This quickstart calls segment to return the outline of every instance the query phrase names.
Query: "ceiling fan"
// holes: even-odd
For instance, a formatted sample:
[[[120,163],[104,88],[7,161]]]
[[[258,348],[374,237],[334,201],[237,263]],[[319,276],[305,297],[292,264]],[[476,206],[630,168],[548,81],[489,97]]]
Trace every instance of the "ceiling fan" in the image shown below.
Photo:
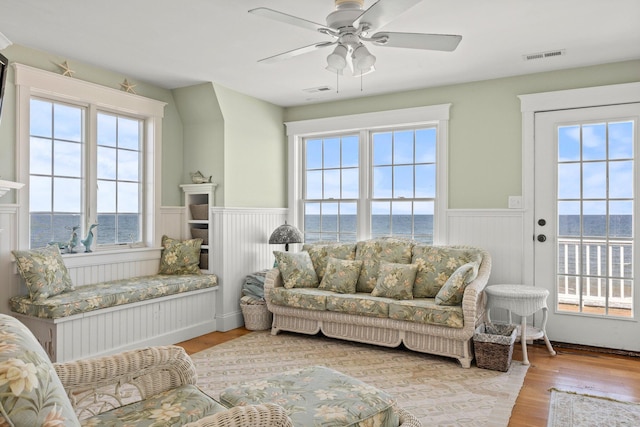
[[[354,76],[360,76],[375,70],[374,65],[377,58],[370,53],[364,43],[370,43],[375,46],[444,51],[454,51],[463,37],[458,35],[393,32],[377,32],[371,35],[373,31],[384,26],[409,9],[423,0],[380,0],[364,11],[364,0],[335,0],[335,10],[328,15],[324,25],[268,8],[256,8],[248,11],[253,14],[321,33],[333,37],[333,41],[321,42],[262,59],[258,62],[271,63],[283,60],[331,46],[335,46],[334,50],[327,58],[327,70],[341,74],[348,65]]]

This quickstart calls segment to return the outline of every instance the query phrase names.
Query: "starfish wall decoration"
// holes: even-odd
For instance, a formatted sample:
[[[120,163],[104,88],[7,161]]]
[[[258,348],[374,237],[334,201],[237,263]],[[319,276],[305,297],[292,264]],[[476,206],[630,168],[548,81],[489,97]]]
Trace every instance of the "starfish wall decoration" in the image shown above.
[[[134,89],[136,85],[131,83],[125,78],[123,82],[123,83],[120,84],[122,90],[129,93],[136,94],[136,93]]]
[[[73,77],[73,75],[75,72],[73,69],[72,71],[69,65],[67,60],[60,64],[56,64],[62,69],[62,75],[64,76]]]

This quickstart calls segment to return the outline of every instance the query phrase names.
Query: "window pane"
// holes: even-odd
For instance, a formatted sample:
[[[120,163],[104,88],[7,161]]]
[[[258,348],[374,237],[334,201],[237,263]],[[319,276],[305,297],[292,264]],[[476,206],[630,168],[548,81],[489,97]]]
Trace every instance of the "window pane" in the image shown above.
[[[52,138],[52,124],[53,104],[50,102],[43,101],[36,99],[31,99],[30,106],[30,135],[37,136]]]
[[[50,139],[35,138],[31,138],[29,150],[30,152],[30,173],[35,174],[52,175],[52,144]]]
[[[33,212],[51,212],[52,207],[51,178],[47,177],[31,176],[29,189],[30,211]]]
[[[606,124],[594,124],[592,125],[584,125],[582,128],[582,138],[583,160],[606,160]]]
[[[319,171],[308,171],[306,174],[306,199],[321,199],[323,194],[322,189],[322,179],[323,173],[320,169]]]
[[[322,210],[321,227],[323,233],[328,232],[337,233],[338,229],[338,203],[322,203]]]
[[[54,178],[53,199],[53,211],[56,212],[81,213],[81,202],[82,198],[81,191],[81,179],[61,178]]]
[[[613,201],[609,203],[609,210],[610,214],[609,221],[609,237],[626,237],[630,238],[633,237],[633,202],[629,201]]]
[[[118,238],[117,243],[133,243],[137,242],[141,240],[140,231],[140,223],[138,214],[117,214],[117,222]]]
[[[52,240],[58,242],[68,242],[71,237],[73,227],[80,227],[81,219],[80,215],[54,214],[53,217],[53,235]]]
[[[117,150],[112,148],[98,147],[97,152],[97,177],[100,179],[116,179],[116,170],[117,154]]]
[[[372,236],[375,237],[386,236],[391,234],[391,207],[390,202],[372,202],[372,215],[371,219],[372,227]]]
[[[100,113],[98,114],[97,135],[97,141],[98,145],[116,147],[117,141],[117,118],[114,116]]]
[[[46,246],[49,242],[53,241],[53,233],[52,214],[42,214],[32,213],[30,216],[30,248],[38,248]]]
[[[359,138],[356,136],[350,136],[342,138],[342,167],[359,167]]]
[[[60,176],[76,177],[80,178],[82,175],[82,145],[78,143],[66,142],[56,140],[54,143],[54,150],[53,154],[54,162],[54,174]]]
[[[139,181],[139,167],[140,165],[139,152],[135,151],[119,150],[118,155],[118,180]]]
[[[373,165],[388,165],[392,164],[392,132],[386,132],[382,133],[373,133]]]
[[[336,169],[332,170],[324,170],[324,191],[323,198],[326,199],[332,198],[335,199],[340,199],[340,189],[341,185],[340,178],[340,169]]]
[[[320,203],[305,203],[305,222],[304,226],[305,232],[320,232]]]
[[[342,198],[350,199],[353,198],[353,199],[358,198],[359,194],[359,174],[358,169],[342,169]]]
[[[322,166],[322,140],[314,139],[306,140],[306,169],[320,169]]]
[[[139,200],[140,196],[139,191],[139,184],[135,183],[118,182],[117,186],[118,192],[117,198],[118,206],[118,213],[136,213],[140,211],[139,204]]]
[[[415,153],[416,159],[416,163],[435,163],[436,159],[436,129],[434,128],[417,130],[415,135],[416,141]]]
[[[400,235],[411,236],[413,232],[412,202],[392,202],[392,231],[393,235]]]
[[[324,159],[323,168],[336,168],[340,167],[340,157],[341,153],[340,140],[339,138],[330,138],[324,140],[324,146],[323,153]]]
[[[413,131],[398,131],[394,133],[394,158],[393,160],[394,164],[409,164],[414,162],[414,143],[413,139],[414,133]]]
[[[433,230],[434,208],[435,210],[434,202],[414,202],[414,239],[427,243],[433,243]]]
[[[113,181],[108,181],[98,180],[97,203],[97,208],[98,212],[105,213],[115,213],[117,204],[116,203],[116,183]],[[103,225],[99,222],[101,230]]]
[[[580,165],[571,163],[572,164],[558,164],[558,199],[576,199],[580,197]]]
[[[140,121],[122,117],[118,117],[118,147],[121,148],[135,150],[140,150]]]
[[[606,202],[600,202],[585,201],[583,204],[583,235],[591,237],[603,237],[607,235],[606,224]]]
[[[606,196],[607,185],[606,162],[597,162],[595,163],[583,163],[583,198],[605,198]]]
[[[392,198],[392,167],[373,167],[373,198]]]
[[[58,104],[54,104],[54,138],[58,139],[62,139],[79,142],[83,140],[82,135],[82,110],[81,108]]]
[[[633,122],[621,122],[619,123],[609,123],[609,159],[631,159],[633,156]]]
[[[339,230],[341,234],[340,240],[344,242],[342,233],[352,233],[355,240],[355,236],[357,229],[357,203],[340,203],[340,213]]]
[[[116,243],[116,217],[115,212],[111,214],[99,214],[97,215],[99,226],[97,231],[99,238],[100,244],[112,244]]]
[[[558,202],[558,232],[559,236],[570,237],[576,237],[580,236],[581,221],[580,202],[574,201],[576,202]]]
[[[633,161],[618,161],[609,163],[609,198],[633,198],[633,189],[634,185],[633,178]]]
[[[558,161],[580,161],[580,126],[564,126],[558,128]]]
[[[393,198],[414,198],[413,166],[394,166],[394,187]]]
[[[415,197],[420,198],[435,198],[436,194],[436,185],[435,181],[436,177],[436,168],[435,163],[431,165],[416,165],[415,170],[416,193]]]

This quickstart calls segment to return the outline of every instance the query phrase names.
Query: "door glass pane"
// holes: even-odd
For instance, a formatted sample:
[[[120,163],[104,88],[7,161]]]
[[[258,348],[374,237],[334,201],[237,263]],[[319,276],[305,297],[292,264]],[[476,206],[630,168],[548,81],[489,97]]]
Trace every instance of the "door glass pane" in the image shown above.
[[[566,126],[558,127],[558,182],[557,219],[558,229],[557,296],[558,310],[593,315],[633,318],[633,270],[632,266],[633,240],[633,180],[635,163],[632,150],[633,132],[632,122],[603,123]]]

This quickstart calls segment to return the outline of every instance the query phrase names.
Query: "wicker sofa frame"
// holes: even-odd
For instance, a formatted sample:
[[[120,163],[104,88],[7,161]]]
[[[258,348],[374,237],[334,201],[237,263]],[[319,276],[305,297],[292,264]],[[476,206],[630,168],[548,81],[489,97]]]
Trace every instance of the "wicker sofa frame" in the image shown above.
[[[271,304],[269,296],[271,289],[283,286],[282,276],[277,268],[271,270],[267,273],[265,283],[265,297],[269,311],[273,313],[271,333],[275,335],[282,331],[288,331],[313,335],[320,332],[329,337],[389,347],[397,347],[402,343],[410,350],[449,357],[457,359],[464,368],[469,368],[473,359],[472,340],[476,327],[483,321],[485,306],[484,288],[487,283],[491,269],[491,255],[483,249],[478,275],[465,289],[462,304],[464,323],[463,328],[455,328],[391,319],[356,315],[338,312],[311,310]]]

